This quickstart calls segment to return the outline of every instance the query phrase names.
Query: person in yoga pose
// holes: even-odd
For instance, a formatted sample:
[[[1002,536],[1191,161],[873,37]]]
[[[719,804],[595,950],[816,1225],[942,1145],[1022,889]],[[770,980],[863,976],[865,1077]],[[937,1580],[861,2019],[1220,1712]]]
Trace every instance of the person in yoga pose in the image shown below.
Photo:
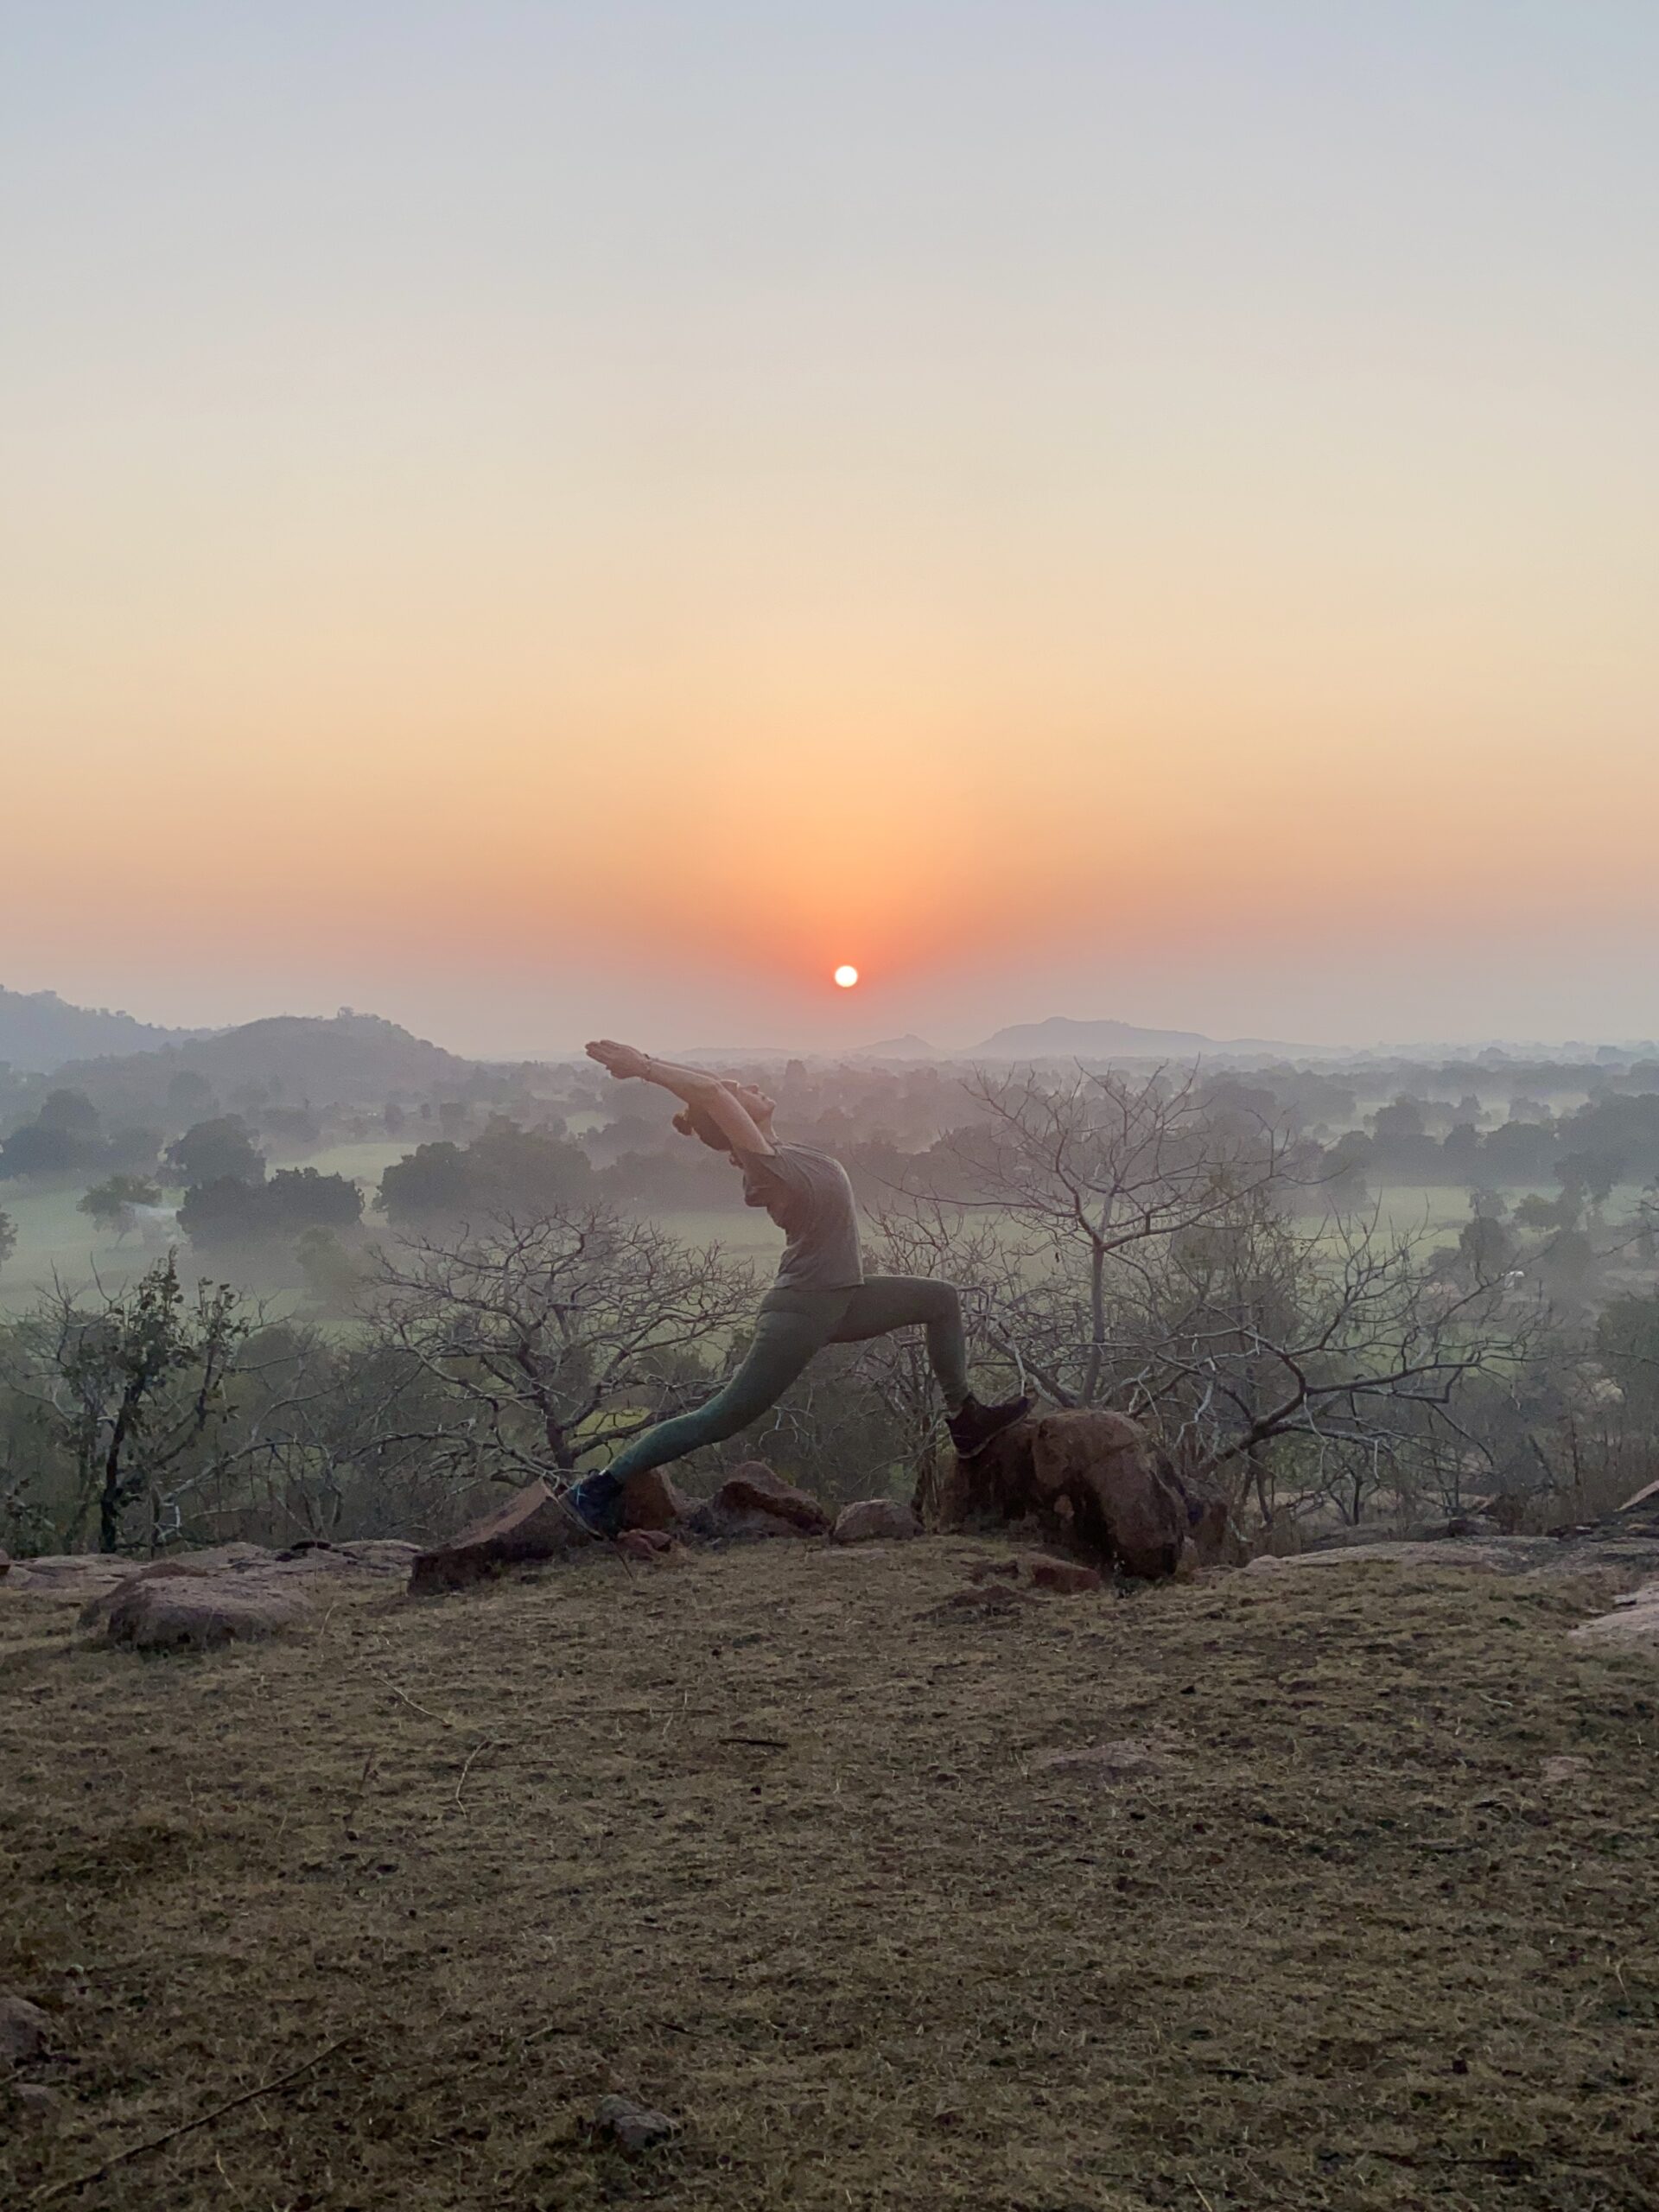
[[[604,1471],[582,1479],[568,1495],[571,1510],[595,1534],[613,1534],[620,1523],[623,1490],[630,1477],[739,1433],[774,1405],[817,1352],[828,1344],[861,1341],[912,1325],[925,1326],[930,1362],[944,1400],[949,1432],[958,1454],[971,1456],[1030,1408],[1026,1397],[983,1406],[969,1392],[959,1294],[948,1281],[911,1277],[864,1275],[855,1200],[846,1171],[832,1155],[773,1135],[774,1102],[755,1086],[724,1082],[704,1071],[659,1060],[608,1039],[588,1044],[586,1051],[616,1078],[652,1082],[682,1100],[674,1127],[727,1154],[743,1178],[746,1205],[764,1209],[785,1233],[786,1243],[775,1282],[762,1301],[753,1341],[734,1376],[704,1404],[651,1427],[626,1446]]]

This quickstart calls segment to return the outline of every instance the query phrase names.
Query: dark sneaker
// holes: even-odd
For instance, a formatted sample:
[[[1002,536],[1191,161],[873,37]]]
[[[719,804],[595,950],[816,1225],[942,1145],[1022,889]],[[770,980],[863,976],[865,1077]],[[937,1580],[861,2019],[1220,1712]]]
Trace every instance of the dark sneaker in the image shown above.
[[[969,1396],[958,1414],[947,1419],[947,1428],[958,1457],[967,1459],[976,1456],[996,1436],[1029,1413],[1032,1402],[1027,1395],[988,1407]]]
[[[620,1531],[620,1490],[601,1475],[587,1478],[564,1493],[563,1503],[573,1519],[588,1534],[601,1540],[611,1540]]]

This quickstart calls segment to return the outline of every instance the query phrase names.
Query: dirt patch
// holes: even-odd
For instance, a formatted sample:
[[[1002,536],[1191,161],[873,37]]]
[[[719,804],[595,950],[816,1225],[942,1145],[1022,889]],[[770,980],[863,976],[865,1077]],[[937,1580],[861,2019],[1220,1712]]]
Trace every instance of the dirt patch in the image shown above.
[[[940,1607],[984,1552],[962,1541],[890,1547],[774,1545],[689,1557],[670,1575],[601,1562],[431,1602],[346,1583],[307,1638],[163,1661],[73,1645],[66,1607],[25,1596],[0,1602],[0,1984],[46,2010],[52,2051],[27,2076],[54,2092],[48,2120],[0,2133],[0,2201],[12,2205],[188,2126],[53,2202],[109,2211],[543,2211],[639,2202],[691,2211],[1135,2211],[1147,2207],[1647,2212],[1659,2193],[1659,1946],[1651,1781],[1659,1685],[1650,1658],[1567,1638],[1606,1594],[1587,1582],[1333,1564],[1318,1574],[1237,1575],[1071,1605],[1026,1600],[994,1624]],[[673,2138],[633,2157],[591,2125],[607,2095],[673,2117]],[[1126,1743],[1160,1758],[1115,1788],[1046,1758]],[[1545,1760],[1588,1759],[1570,1788],[1542,1779]]]

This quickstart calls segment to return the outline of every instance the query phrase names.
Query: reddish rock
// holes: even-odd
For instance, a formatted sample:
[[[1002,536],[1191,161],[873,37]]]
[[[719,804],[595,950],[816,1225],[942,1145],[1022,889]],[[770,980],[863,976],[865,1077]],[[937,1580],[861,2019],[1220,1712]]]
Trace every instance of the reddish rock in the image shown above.
[[[107,1610],[107,1641],[142,1650],[207,1649],[233,1642],[261,1640],[296,1624],[310,1608],[301,1592],[267,1576],[173,1574],[136,1578],[127,1581]]]
[[[693,1501],[679,1490],[664,1469],[646,1470],[628,1478],[622,1491],[621,1524],[624,1530],[663,1531],[676,1529],[693,1509]]]
[[[711,1502],[718,1512],[734,1516],[765,1516],[785,1524],[794,1533],[809,1535],[829,1534],[831,1518],[819,1501],[780,1478],[761,1462],[745,1463],[723,1482]]]
[[[649,1528],[625,1529],[615,1540],[615,1548],[626,1558],[650,1563],[664,1558],[672,1550],[672,1540],[664,1530]]]
[[[1025,1562],[1025,1578],[1032,1587],[1059,1594],[1081,1594],[1101,1590],[1103,1580],[1097,1569],[1039,1554]]]
[[[839,1511],[831,1531],[831,1540],[838,1545],[879,1540],[908,1540],[922,1535],[921,1522],[911,1505],[887,1498],[872,1498],[849,1503]]]
[[[1141,1424],[1110,1412],[1075,1409],[1030,1416],[1002,1433],[973,1459],[957,1461],[942,1501],[947,1526],[982,1520],[1019,1521],[1034,1514],[1067,1522],[1069,1537],[1079,1548],[1137,1577],[1173,1574],[1187,1536],[1185,1499],[1168,1465]]]
[[[425,1594],[467,1587],[516,1566],[561,1558],[596,1541],[544,1480],[526,1486],[494,1513],[480,1517],[443,1543],[419,1554],[412,1565],[408,1587],[412,1594]]]
[[[0,1992],[0,2059],[15,2065],[26,2063],[48,2050],[51,2025],[48,2014],[31,2002],[10,1993]]]

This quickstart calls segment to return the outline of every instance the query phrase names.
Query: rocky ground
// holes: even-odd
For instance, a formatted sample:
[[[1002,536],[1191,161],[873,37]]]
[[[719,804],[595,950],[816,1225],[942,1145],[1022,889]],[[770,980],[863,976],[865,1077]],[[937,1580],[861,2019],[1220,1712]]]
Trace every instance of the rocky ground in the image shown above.
[[[931,1537],[903,1542],[772,1541],[630,1559],[605,1548],[442,1598],[404,1593],[406,1558],[234,1566],[296,1606],[269,1641],[157,1658],[107,1643],[112,1606],[47,1574],[0,1591],[0,2202],[193,2212],[201,2208],[563,2208],[636,2201],[696,2208],[1498,2208],[1632,2212],[1659,2201],[1659,1804],[1654,1790],[1659,1670],[1650,1637],[1578,1628],[1633,1616],[1642,1562],[1441,1545],[1404,1557],[1341,1554],[1127,1591],[1057,1587],[1002,1543]]]

